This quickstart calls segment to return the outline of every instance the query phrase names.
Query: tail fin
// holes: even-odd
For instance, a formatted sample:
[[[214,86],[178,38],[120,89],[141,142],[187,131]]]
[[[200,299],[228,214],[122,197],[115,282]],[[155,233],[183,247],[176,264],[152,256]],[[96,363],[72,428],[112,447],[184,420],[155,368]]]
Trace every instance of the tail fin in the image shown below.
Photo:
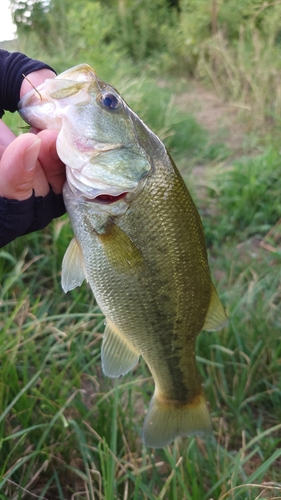
[[[196,397],[196,401],[185,405],[176,405],[174,401],[169,403],[168,401],[163,402],[154,394],[149,407],[145,420],[143,430],[143,440],[146,446],[160,448],[165,446],[171,441],[179,436],[194,435],[212,435],[212,425],[210,416],[205,398],[203,394]]]

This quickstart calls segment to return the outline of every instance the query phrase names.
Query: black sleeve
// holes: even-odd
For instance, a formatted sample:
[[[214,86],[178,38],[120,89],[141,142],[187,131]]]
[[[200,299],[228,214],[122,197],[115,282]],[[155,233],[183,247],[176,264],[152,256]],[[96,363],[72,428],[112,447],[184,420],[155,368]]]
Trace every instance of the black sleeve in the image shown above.
[[[0,48],[0,119],[3,115],[5,110],[12,112],[16,112],[18,103],[20,99],[20,89],[24,77],[23,74],[27,76],[30,73],[42,69],[49,69],[55,72],[53,68],[46,64],[40,61],[32,59],[20,52],[13,52],[11,53]]]
[[[42,229],[48,225],[52,219],[60,216],[65,213],[65,208],[62,195],[56,195],[50,187],[50,191],[46,197],[35,197],[34,193],[29,199],[23,201],[13,200],[0,197],[0,248],[1,248],[19,236]]]
[[[52,187],[46,197],[37,197],[33,194],[28,200],[20,201],[0,197],[0,248],[4,246],[11,241],[20,236],[46,227],[52,219],[60,216],[65,213],[65,208],[62,195],[53,194]],[[41,69],[50,69],[55,72],[50,66],[40,61],[34,60],[24,54],[17,52],[11,53],[5,50],[0,50],[0,119],[3,115],[5,110],[12,112],[16,112],[20,96],[20,89],[24,76],[22,76]]]

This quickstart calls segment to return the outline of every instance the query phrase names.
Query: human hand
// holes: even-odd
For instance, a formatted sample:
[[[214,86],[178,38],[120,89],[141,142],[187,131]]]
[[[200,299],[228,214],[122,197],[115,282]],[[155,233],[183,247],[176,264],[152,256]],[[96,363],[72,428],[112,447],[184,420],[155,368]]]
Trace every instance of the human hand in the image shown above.
[[[57,155],[56,142],[58,131],[54,130],[41,130],[31,129],[31,133],[25,133],[17,137],[13,133],[0,119],[0,248],[19,236],[44,228],[53,218],[58,217],[65,213],[65,209],[61,193],[65,178],[65,167]],[[28,75],[28,80],[24,80],[21,87],[20,98],[31,89],[32,85],[37,86],[45,81],[45,79],[55,77],[55,73],[47,69],[42,69]]]
[[[50,130],[38,131],[32,130],[37,133],[25,133],[17,138],[1,119],[0,122],[0,196],[9,199],[22,201],[28,199],[34,191],[35,196],[47,196],[51,184],[54,194],[60,194],[65,180],[65,169],[64,165],[59,158],[56,151],[56,139],[59,131]],[[46,78],[54,78],[56,74],[47,68],[28,74],[28,80],[24,79],[21,87],[20,98],[32,89],[32,85],[37,86],[45,81]]]

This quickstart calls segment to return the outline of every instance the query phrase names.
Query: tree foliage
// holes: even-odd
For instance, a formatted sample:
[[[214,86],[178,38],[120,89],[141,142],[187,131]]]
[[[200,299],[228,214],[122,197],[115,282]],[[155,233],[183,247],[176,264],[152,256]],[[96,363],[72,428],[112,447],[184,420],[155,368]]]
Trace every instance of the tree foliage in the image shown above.
[[[40,1],[34,0],[10,0],[12,11],[13,22],[14,22],[17,28],[18,34],[24,33],[28,33],[32,30],[38,33],[47,33],[49,28],[49,20],[46,14],[48,8],[48,4],[45,0]]]
[[[37,38],[38,45],[47,49],[50,54],[56,54],[60,48],[64,54],[77,54],[82,51],[87,55],[92,52],[94,56],[101,60],[109,55],[113,57],[113,53],[126,54],[135,62],[153,59],[154,64],[163,68],[183,73],[195,74],[198,70],[198,63],[202,55],[213,58],[210,54],[212,50],[209,43],[219,33],[228,46],[235,46],[248,37],[250,45],[254,36],[264,43],[270,38],[272,46],[280,43],[281,23],[281,9],[280,2],[266,3],[262,0],[236,0],[234,9],[233,0],[105,0],[101,1],[91,0],[83,0],[76,2],[69,0],[11,0],[14,21],[19,34]]]

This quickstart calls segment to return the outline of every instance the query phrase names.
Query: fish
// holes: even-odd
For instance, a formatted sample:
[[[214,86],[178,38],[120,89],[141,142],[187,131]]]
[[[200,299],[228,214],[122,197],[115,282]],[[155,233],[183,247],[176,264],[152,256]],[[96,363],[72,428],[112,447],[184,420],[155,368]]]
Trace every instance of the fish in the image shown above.
[[[66,182],[63,189],[63,196],[74,234],[73,238],[64,256],[62,266],[62,288],[66,292],[80,286],[86,279],[105,318],[105,328],[101,350],[101,361],[104,374],[110,377],[120,377],[134,368],[142,355],[154,379],[155,389],[144,420],[142,437],[146,447],[162,448],[180,436],[193,435],[212,435],[212,423],[201,379],[196,364],[196,339],[201,330],[212,331],[219,330],[227,325],[228,319],[211,278],[202,223],[199,214],[185,183],[169,153],[162,142],[129,107],[115,88],[99,78],[91,66],[82,64],[67,70],[53,79],[49,79],[23,97],[19,105],[19,112],[27,123],[40,129],[58,129],[57,147],[58,155],[66,166]]]

